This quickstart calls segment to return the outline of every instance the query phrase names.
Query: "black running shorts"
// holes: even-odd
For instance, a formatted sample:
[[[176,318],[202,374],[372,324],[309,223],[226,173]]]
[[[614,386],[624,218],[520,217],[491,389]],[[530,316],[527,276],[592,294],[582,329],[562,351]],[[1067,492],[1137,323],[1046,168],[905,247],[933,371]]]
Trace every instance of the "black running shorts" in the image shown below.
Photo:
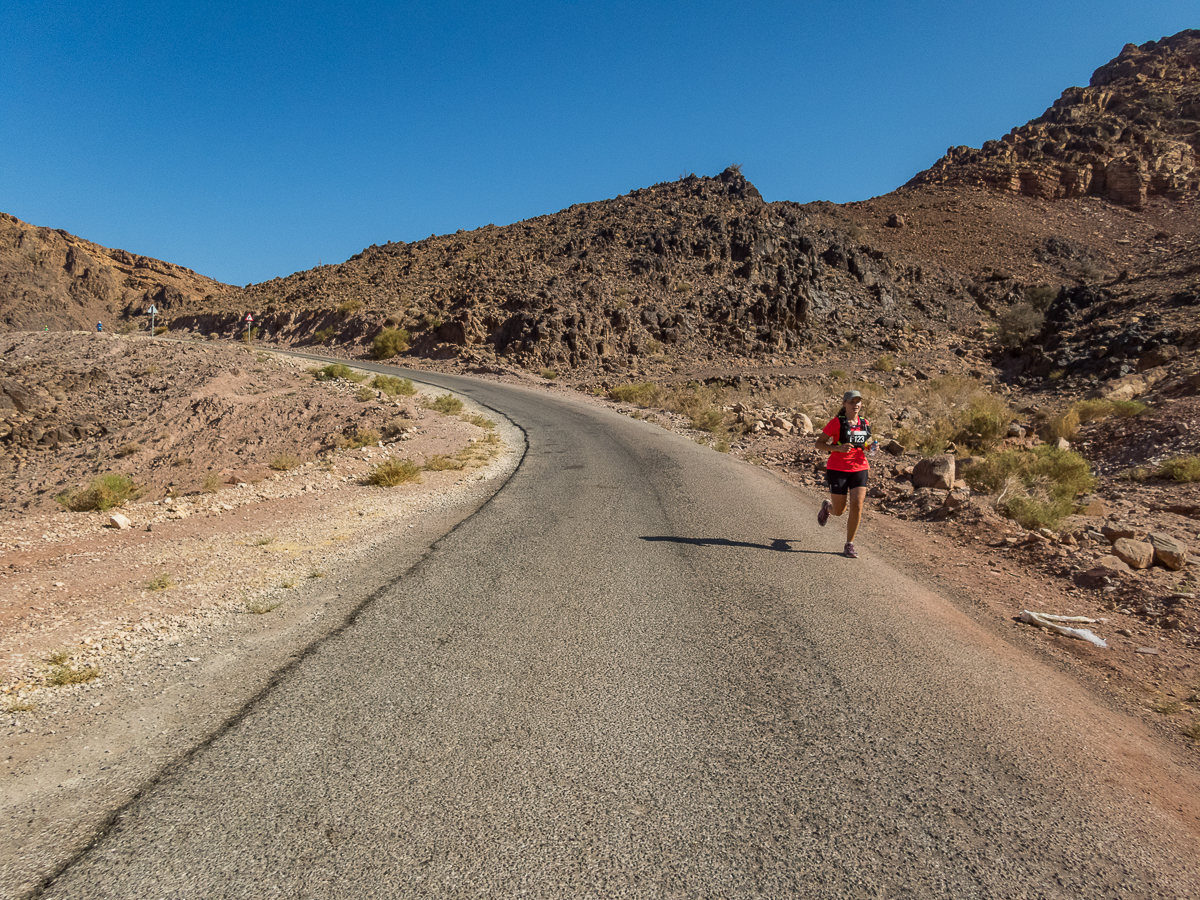
[[[844,472],[833,470],[826,470],[826,479],[831,495],[847,495],[850,489],[859,487],[866,488],[868,481],[868,469],[856,472]]]

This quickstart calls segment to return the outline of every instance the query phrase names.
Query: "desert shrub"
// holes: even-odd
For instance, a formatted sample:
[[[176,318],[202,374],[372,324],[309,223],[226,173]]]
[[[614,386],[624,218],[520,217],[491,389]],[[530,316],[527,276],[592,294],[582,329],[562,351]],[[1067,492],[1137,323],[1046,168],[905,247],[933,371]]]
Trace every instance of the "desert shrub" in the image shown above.
[[[92,666],[76,669],[64,664],[55,664],[47,678],[47,683],[51,686],[61,686],[84,683],[97,678],[100,674],[99,668]]]
[[[1052,419],[1040,430],[1043,438],[1052,442],[1061,437],[1069,441],[1074,440],[1081,425],[1111,417],[1135,417],[1146,414],[1152,408],[1143,402],[1134,400],[1124,401],[1116,401],[1096,398],[1080,401],[1074,404],[1059,416]]]
[[[330,327],[327,327],[316,331],[312,334],[312,341],[315,343],[325,343],[332,339],[336,333],[334,328]]]
[[[416,321],[416,327],[420,330],[430,330],[439,328],[442,323],[442,319],[433,313],[428,312],[421,315]]]
[[[389,359],[409,349],[411,337],[406,329],[399,329],[385,328],[374,339],[372,345],[372,356],[376,359]]]
[[[979,449],[990,447],[1006,436],[1008,426],[1012,419],[1012,411],[1001,397],[988,393],[972,397],[965,410],[960,410],[953,418],[959,430],[955,436],[954,441]]]
[[[497,426],[495,422],[479,414],[463,415],[463,420],[477,427],[487,430],[493,429]]]
[[[392,419],[383,426],[383,434],[385,438],[393,438],[401,434],[410,427],[411,423],[403,417],[397,417]]]
[[[1081,423],[1078,408],[1073,406],[1060,415],[1051,419],[1042,427],[1041,432],[1043,438],[1052,443],[1056,442],[1060,438],[1069,441],[1073,441],[1077,435]]]
[[[967,470],[965,479],[971,487],[996,496],[996,508],[1026,528],[1053,527],[1073,511],[1076,498],[1095,489],[1095,480],[1085,459],[1074,451],[1062,450],[1042,444],[1032,450],[1010,450],[989,455],[980,463]]]
[[[895,368],[895,359],[893,355],[889,354],[884,354],[879,357],[872,363],[871,368],[876,371],[885,372],[892,372]]]
[[[651,355],[657,355],[663,352],[663,345],[660,341],[651,338],[646,340],[643,344],[643,348],[646,354]]]
[[[255,325],[245,329],[243,333],[243,342],[248,343],[252,342],[258,336],[258,329]]]
[[[1002,512],[1028,530],[1037,530],[1041,528],[1055,529],[1064,518],[1073,512],[1074,504],[1069,501],[1048,499],[1026,494],[1017,494],[1004,501]]]
[[[115,507],[129,500],[136,499],[142,491],[128,476],[121,474],[105,474],[94,479],[90,485],[73,493],[65,492],[54,499],[71,511],[104,511]]]
[[[400,378],[384,375],[377,375],[371,385],[388,396],[412,396],[417,392],[412,380],[405,378]]]
[[[541,369],[540,376],[541,377],[546,380],[552,380],[556,379],[558,374],[556,370],[549,368]]]
[[[1111,406],[1111,415],[1122,418],[1132,418],[1147,414],[1151,411],[1151,407],[1147,404],[1141,401],[1135,400],[1115,400],[1109,402]]]
[[[340,436],[337,442],[338,449],[356,449],[377,444],[381,440],[378,432],[369,428],[361,428],[348,435]]]
[[[174,578],[168,573],[164,573],[147,581],[144,586],[145,590],[154,591],[165,590],[174,586],[175,582]]]
[[[1057,296],[1058,290],[1047,284],[1027,287],[1024,292],[1026,301],[1036,310],[1044,313]]]
[[[376,393],[369,387],[364,385],[359,387],[356,393],[356,399],[361,402],[365,402],[376,399]]]
[[[692,417],[691,424],[692,429],[715,433],[723,430],[724,426],[724,415],[721,410],[714,408],[710,408]]]
[[[365,380],[367,376],[363,373],[358,372],[341,363],[334,363],[317,370],[314,376],[320,381],[329,381],[341,379],[359,383]]]
[[[838,369],[834,369],[829,371],[829,377],[840,380],[844,380],[849,377],[846,371]]]
[[[692,285],[687,282],[680,282],[674,288],[675,292],[683,294],[691,293]]]
[[[135,454],[141,451],[142,447],[136,443],[130,443],[124,445],[116,450],[114,453],[114,458],[124,458]]]
[[[999,396],[991,393],[981,381],[963,376],[948,375],[906,386],[896,393],[895,402],[899,405],[910,405],[920,409],[925,416],[921,424],[907,426],[896,439],[908,449],[927,455],[944,452],[948,442],[984,450],[1005,434],[1012,419],[1011,411]]]
[[[421,467],[408,459],[402,460],[391,459],[384,462],[375,467],[368,475],[366,479],[368,484],[384,487],[389,487],[407,483],[422,483]]]
[[[1015,304],[999,315],[997,335],[1001,345],[1007,348],[1014,348],[1022,346],[1042,330],[1045,320],[1044,312],[1038,310],[1030,303],[1026,301]]]
[[[458,470],[463,468],[463,462],[443,455],[434,455],[427,460],[423,468],[429,471],[437,471]]]
[[[1143,466],[1137,466],[1122,471],[1117,476],[1120,480],[1135,483],[1142,483],[1149,479],[1153,473],[1149,467]]]
[[[1200,482],[1200,456],[1192,455],[1176,457],[1165,462],[1161,466],[1158,473],[1160,477],[1182,483],[1191,483]]]
[[[650,381],[641,383],[635,383],[616,385],[609,391],[609,396],[615,401],[628,403],[644,408],[652,404],[659,391],[658,386]]]
[[[164,334],[168,331],[168,326],[156,326],[154,332],[155,336],[158,336]]]
[[[423,405],[427,408],[444,414],[451,415],[461,412],[463,408],[463,404],[461,400],[451,394],[445,394],[437,396],[434,400],[426,401]]]
[[[300,465],[299,459],[289,454],[281,454],[277,456],[268,464],[270,468],[276,471],[287,471]]]
[[[337,314],[343,319],[347,318],[361,310],[363,304],[361,300],[356,299],[352,299],[343,302],[336,307]]]

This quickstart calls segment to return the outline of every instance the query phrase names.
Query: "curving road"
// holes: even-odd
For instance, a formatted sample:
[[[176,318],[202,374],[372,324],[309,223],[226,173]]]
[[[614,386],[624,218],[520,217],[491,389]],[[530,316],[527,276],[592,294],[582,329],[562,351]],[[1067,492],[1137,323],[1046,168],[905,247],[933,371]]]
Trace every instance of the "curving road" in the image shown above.
[[[105,835],[44,888],[45,897],[533,897],[1075,898],[1196,896],[1197,779],[1130,721],[1102,708],[1080,686],[890,568],[866,525],[857,562],[840,557],[840,522],[819,530],[813,505],[769,474],[657,428],[583,403],[466,379],[407,373],[456,390],[504,414],[527,433],[528,451],[509,483],[481,510],[439,541],[420,565],[365,607],[350,626],[322,642],[214,740],[125,809]],[[1166,801],[1137,773],[1150,768],[1174,781]]]

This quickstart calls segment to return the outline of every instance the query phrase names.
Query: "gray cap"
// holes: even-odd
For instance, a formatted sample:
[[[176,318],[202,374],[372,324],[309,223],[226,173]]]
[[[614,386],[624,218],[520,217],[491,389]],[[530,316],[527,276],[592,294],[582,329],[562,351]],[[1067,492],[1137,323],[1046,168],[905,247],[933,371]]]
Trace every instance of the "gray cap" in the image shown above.
[[[843,404],[853,399],[862,399],[862,396],[860,392],[856,390],[849,390],[843,396]]]

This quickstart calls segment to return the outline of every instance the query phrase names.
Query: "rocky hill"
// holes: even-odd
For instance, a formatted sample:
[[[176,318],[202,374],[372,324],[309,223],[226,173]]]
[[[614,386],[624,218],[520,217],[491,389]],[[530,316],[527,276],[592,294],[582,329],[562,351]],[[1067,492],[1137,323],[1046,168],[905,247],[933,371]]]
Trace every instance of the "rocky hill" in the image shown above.
[[[412,345],[401,357],[470,368],[513,367],[586,379],[737,369],[748,359],[788,365],[847,351],[873,358],[890,352],[909,359],[968,352],[1003,381],[1055,377],[1114,378],[1136,370],[1139,358],[1164,346],[1185,352],[1200,343],[1193,320],[1197,283],[1195,240],[1200,229],[1200,31],[1188,31],[1137,47],[1130,45],[1095,73],[1088,88],[1070,88],[1046,114],[977,150],[959,147],[896,192],[857,204],[767,202],[735,166],[713,177],[688,177],[509,225],[369,247],[349,260],[238,289],[182,269],[4,217],[0,224],[0,312],[7,328],[91,327],[96,319],[120,315],[119,328],[143,327],[145,306],[154,301],[163,323],[176,332],[229,337],[240,334],[245,313],[254,314],[258,340],[360,356],[384,329],[404,329]]]
[[[111,327],[140,314],[153,303],[166,318],[185,300],[215,304],[239,290],[198,274],[182,266],[98,245],[57,229],[32,225],[0,212],[0,325],[9,331],[91,329],[98,320]]]
[[[1193,197],[1200,185],[1200,30],[1189,30],[1138,46],[1129,43],[1116,58],[1095,71],[1087,88],[1071,87],[1043,115],[976,150],[965,146],[953,147],[934,166],[914,177],[908,184],[981,185],[1031,197],[1058,198],[1093,196],[1134,208],[1143,208],[1151,196]]]

